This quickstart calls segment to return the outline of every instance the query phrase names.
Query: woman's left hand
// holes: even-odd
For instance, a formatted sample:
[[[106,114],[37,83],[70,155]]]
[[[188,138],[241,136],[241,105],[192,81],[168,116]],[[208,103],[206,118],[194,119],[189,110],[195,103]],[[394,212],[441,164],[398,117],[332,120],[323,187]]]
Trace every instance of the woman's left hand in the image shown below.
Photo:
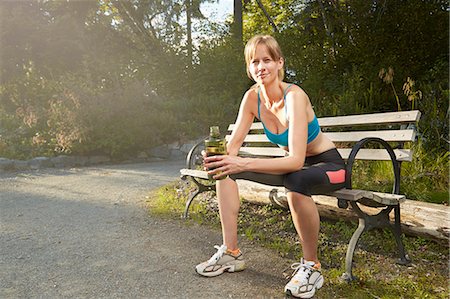
[[[245,159],[237,156],[223,155],[218,155],[214,156],[204,157],[204,166],[208,169],[212,169],[208,171],[208,175],[212,175],[214,179],[218,179],[225,176],[232,174],[239,173],[245,171]]]

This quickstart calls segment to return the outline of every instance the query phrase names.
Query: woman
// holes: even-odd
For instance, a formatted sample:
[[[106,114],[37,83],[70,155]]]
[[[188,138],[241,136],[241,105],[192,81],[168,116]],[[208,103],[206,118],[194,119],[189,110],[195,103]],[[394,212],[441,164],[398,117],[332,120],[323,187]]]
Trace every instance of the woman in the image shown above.
[[[236,179],[245,179],[275,186],[284,186],[287,190],[287,198],[293,221],[301,242],[303,257],[299,263],[295,263],[292,267],[295,271],[293,277],[285,287],[285,292],[299,298],[311,298],[323,284],[323,278],[317,252],[320,221],[318,212],[311,195],[340,189],[344,186],[345,176],[345,163],[332,142],[322,133],[308,96],[300,87],[283,82],[284,74],[284,60],[279,45],[273,37],[265,35],[258,35],[249,40],[245,48],[245,56],[248,76],[257,83],[243,95],[235,126],[227,147],[228,155],[204,157],[205,168],[214,169],[208,172],[216,178],[227,175],[226,179],[218,180],[216,185],[223,236],[223,244],[209,260],[196,266],[197,272],[201,275],[210,277],[219,275],[226,271],[231,272],[240,271],[245,268],[245,261],[238,247],[237,232],[237,220],[240,203]],[[261,121],[268,139],[286,150],[286,156],[272,159],[246,158],[238,157],[238,152],[252,124],[255,117]]]

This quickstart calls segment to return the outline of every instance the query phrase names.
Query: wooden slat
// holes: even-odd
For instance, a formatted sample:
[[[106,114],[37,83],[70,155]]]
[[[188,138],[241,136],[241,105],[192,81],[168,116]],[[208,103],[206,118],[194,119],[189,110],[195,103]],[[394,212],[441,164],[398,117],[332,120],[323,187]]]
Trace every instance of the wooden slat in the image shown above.
[[[364,138],[369,137],[377,137],[382,139],[388,142],[409,142],[415,140],[415,130],[386,130],[382,131],[380,130],[378,131],[365,131],[343,132],[325,132],[324,134],[334,142],[356,142]]]
[[[405,195],[401,195],[385,193],[377,192],[372,192],[372,196],[373,196],[371,199],[379,203],[385,204],[388,205],[396,205],[400,203],[405,201],[406,197]]]
[[[353,115],[343,116],[327,117],[323,117],[318,119],[320,126],[324,127],[347,126],[363,125],[382,124],[393,124],[412,123],[417,122],[420,118],[421,113],[417,109],[412,111],[390,112],[367,114]]]
[[[332,193],[331,195],[337,197],[337,198],[352,201],[356,201],[368,195],[368,191],[356,189],[341,189]]]
[[[286,152],[282,149],[278,147],[241,147],[238,155],[245,156],[250,156],[273,157],[281,157],[285,156]],[[360,149],[356,157],[357,160],[369,160],[386,161],[390,161],[390,157],[388,153],[385,149]],[[409,149],[395,149],[394,152],[398,161],[412,161],[412,151]],[[338,148],[338,150],[341,155],[345,160],[349,157],[351,150],[350,148]]]
[[[367,131],[341,132],[323,132],[331,141],[336,142],[356,142],[364,138],[369,137],[377,137],[389,142],[409,142],[415,140],[415,130],[410,129],[406,130],[389,130]],[[262,133],[263,134],[250,134],[245,137],[244,142],[270,143],[270,142],[266,135]],[[227,135],[225,140],[229,141],[231,135]]]
[[[369,160],[386,161],[390,161],[390,157],[388,153],[385,149],[360,149],[356,157],[357,160]],[[408,149],[395,149],[394,152],[396,156],[397,161],[408,162],[412,161],[412,150]],[[350,156],[351,149],[347,148],[338,149],[342,157],[346,160]]]
[[[254,122],[251,126],[250,130],[263,130],[263,126],[261,122]],[[230,132],[234,129],[235,125],[236,124],[230,124],[228,127],[228,131]]]
[[[271,143],[265,134],[250,134],[245,137],[244,142],[254,142],[267,143]],[[226,137],[227,143],[232,135],[227,135]]]
[[[180,171],[181,175],[191,176],[204,179],[209,179],[206,171],[199,170],[185,169],[181,169]]]
[[[278,147],[241,147],[239,151],[239,155],[246,156],[254,156],[273,157],[281,157],[285,156],[286,152],[282,149]]]
[[[341,189],[332,193],[332,195],[338,198],[347,200],[352,201],[357,201],[365,199],[369,199],[384,205],[397,205],[402,202],[406,199],[405,195],[400,195],[388,193],[377,192],[364,190],[354,189]]]
[[[390,112],[355,115],[342,116],[326,117],[318,118],[320,126],[325,127],[352,126],[361,125],[389,124],[396,124],[412,123],[416,122],[420,119],[421,113],[417,109],[412,111]],[[251,130],[263,130],[262,122],[256,122],[251,125]],[[228,126],[228,131],[232,131],[234,127],[234,123]]]

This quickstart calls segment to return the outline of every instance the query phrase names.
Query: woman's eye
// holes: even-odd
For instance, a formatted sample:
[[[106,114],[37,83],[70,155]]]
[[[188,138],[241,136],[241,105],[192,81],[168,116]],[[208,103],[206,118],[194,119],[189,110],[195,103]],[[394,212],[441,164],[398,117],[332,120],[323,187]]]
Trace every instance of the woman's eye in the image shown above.
[[[271,59],[267,58],[263,60],[265,61],[263,62],[267,63],[271,62]]]

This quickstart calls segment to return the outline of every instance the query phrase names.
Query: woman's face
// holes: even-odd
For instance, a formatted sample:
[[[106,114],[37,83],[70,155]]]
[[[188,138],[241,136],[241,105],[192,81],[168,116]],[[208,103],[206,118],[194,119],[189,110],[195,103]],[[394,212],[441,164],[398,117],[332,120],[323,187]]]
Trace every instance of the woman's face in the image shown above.
[[[271,56],[268,50],[266,45],[262,44],[257,46],[253,59],[250,61],[249,68],[250,73],[255,82],[259,84],[266,84],[278,79],[278,73],[280,69],[282,69],[284,63],[282,58],[276,61]]]

